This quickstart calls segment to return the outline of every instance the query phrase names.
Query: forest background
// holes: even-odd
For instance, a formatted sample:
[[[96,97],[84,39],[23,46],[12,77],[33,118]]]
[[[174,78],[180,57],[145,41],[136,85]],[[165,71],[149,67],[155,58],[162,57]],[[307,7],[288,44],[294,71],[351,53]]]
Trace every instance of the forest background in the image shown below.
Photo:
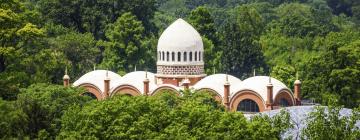
[[[258,75],[270,75],[285,83],[289,88],[293,87],[293,83],[298,77],[302,82],[302,97],[324,105],[334,103],[349,108],[359,107],[360,100],[360,1],[354,0],[196,0],[79,0],[0,0],[0,95],[2,107],[15,110],[20,101],[26,97],[25,93],[50,92],[54,91],[49,85],[62,83],[62,77],[67,66],[71,80],[76,80],[85,73],[97,69],[107,69],[123,75],[136,69],[156,72],[156,49],[157,41],[163,30],[178,18],[182,18],[189,22],[202,35],[205,52],[204,56],[206,74],[210,75],[214,73],[227,73],[243,79],[253,76],[253,70]],[[33,129],[31,135],[39,134],[40,129]],[[40,86],[51,91],[42,91],[36,88]],[[30,135],[30,130],[23,131]],[[58,134],[54,131],[45,133]],[[22,113],[27,110],[22,108]],[[36,83],[48,83],[46,85]]]

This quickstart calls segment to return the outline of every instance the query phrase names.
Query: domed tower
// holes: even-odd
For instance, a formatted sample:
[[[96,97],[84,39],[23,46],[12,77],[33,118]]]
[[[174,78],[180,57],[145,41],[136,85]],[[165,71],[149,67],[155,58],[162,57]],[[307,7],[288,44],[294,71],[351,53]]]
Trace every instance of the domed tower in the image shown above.
[[[194,85],[198,81],[205,77],[204,70],[204,63],[203,59],[204,55],[203,43],[200,34],[188,23],[182,19],[178,19],[167,28],[162,34],[159,39],[157,49],[157,65],[156,84],[171,84],[177,86],[182,86],[182,82],[186,79],[190,80],[190,85]]]

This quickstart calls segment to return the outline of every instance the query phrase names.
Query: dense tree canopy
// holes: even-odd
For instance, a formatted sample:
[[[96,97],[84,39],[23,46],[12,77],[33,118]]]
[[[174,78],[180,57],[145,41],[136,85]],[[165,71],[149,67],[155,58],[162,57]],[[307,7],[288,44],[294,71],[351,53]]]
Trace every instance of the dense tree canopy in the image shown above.
[[[78,96],[85,91],[80,89],[60,87],[53,84],[61,84],[66,67],[72,82],[87,72],[97,68],[112,70],[122,75],[135,69],[156,72],[156,51],[157,41],[163,30],[178,18],[183,18],[193,25],[203,38],[205,69],[206,74],[221,73],[231,74],[243,80],[252,76],[253,70],[258,75],[270,75],[285,83],[291,90],[295,79],[302,81],[302,99],[314,101],[326,106],[335,100],[340,105],[350,108],[358,107],[360,103],[360,2],[355,0],[176,0],[94,0],[90,1],[72,0],[0,0],[0,139],[27,139],[42,138],[46,139],[65,138],[134,139],[138,138],[147,139],[239,139],[243,138],[256,139],[278,139],[283,130],[288,127],[285,113],[284,119],[262,116],[247,120],[241,113],[227,112],[216,102],[202,94],[186,93],[183,98],[166,94],[158,97],[127,97],[121,96],[110,100],[95,102],[84,96]],[[311,126],[303,132],[305,138],[330,139],[339,137],[359,139],[357,132],[350,132],[345,119],[323,115],[324,111],[320,109],[311,116]],[[327,137],[324,129],[336,132],[335,137]],[[324,118],[332,118],[340,124],[333,124]],[[337,125],[345,130],[332,128]],[[337,110],[329,112],[336,115]]]

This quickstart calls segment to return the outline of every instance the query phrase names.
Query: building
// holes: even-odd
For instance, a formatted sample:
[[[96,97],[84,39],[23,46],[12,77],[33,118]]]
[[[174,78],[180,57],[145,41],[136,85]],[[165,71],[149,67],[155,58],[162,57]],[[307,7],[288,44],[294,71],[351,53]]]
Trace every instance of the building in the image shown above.
[[[157,74],[144,71],[135,71],[122,76],[110,71],[104,70],[94,70],[84,75],[73,83],[73,86],[79,87],[83,87],[87,90],[86,94],[100,100],[108,98],[120,94],[124,94],[132,96],[150,96],[162,93],[162,91],[168,91],[181,96],[180,90],[186,89],[196,91],[206,91],[213,94],[215,99],[222,103],[225,107],[232,111],[255,112],[259,112],[276,109],[282,106],[291,106],[300,105],[300,81],[296,80],[294,84],[294,93],[284,84],[278,80],[267,76],[257,76],[251,77],[242,81],[234,76],[223,74],[216,74],[207,76],[204,72],[204,60],[203,62],[204,52],[203,43],[200,35],[192,26],[182,19],[178,19],[165,30],[159,39],[157,49]],[[66,74],[64,77],[64,86],[70,86],[70,77]]]

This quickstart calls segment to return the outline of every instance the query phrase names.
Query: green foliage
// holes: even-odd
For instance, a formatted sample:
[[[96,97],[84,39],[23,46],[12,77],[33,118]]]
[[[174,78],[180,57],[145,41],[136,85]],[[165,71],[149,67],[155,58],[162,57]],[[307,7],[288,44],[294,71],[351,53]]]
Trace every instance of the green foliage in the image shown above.
[[[13,101],[5,101],[1,99],[0,100],[0,128],[1,126],[0,133],[0,139],[4,139],[17,138],[15,137],[22,138],[20,137],[24,135],[24,127],[26,127],[27,120],[26,116],[22,110],[16,107]]]
[[[222,33],[223,39],[223,54],[227,54],[223,56],[223,68],[227,73],[243,78],[250,76],[254,68],[266,67],[266,64],[264,62],[264,58],[259,45],[258,41],[263,28],[264,27],[262,18],[256,10],[249,6],[245,5],[237,8],[233,11],[234,13],[232,19],[234,20],[229,20]]]
[[[307,119],[307,127],[303,129],[301,137],[302,139],[327,140],[336,140],[340,138],[350,140],[355,140],[360,138],[360,129],[355,125],[360,118],[360,114],[358,109],[353,110],[352,114],[349,116],[341,116],[340,113],[341,107],[328,106],[328,108],[317,106],[314,112],[311,113]]]
[[[193,25],[196,30],[203,36],[204,36],[209,39],[215,44],[219,44],[219,43],[215,26],[213,18],[211,17],[209,9],[201,6],[202,7],[198,7],[192,11],[191,12],[189,16],[189,23]]]
[[[26,115],[26,121],[20,130],[23,130],[27,136],[30,136],[30,138],[34,138],[38,136],[39,133],[40,137],[47,133],[48,133],[50,139],[57,135],[61,127],[61,117],[65,110],[74,105],[80,106],[89,101],[91,97],[82,96],[78,96],[85,91],[83,90],[72,88],[66,88],[62,86],[58,85],[36,84],[31,86],[26,89],[22,90],[16,102],[16,106]]]
[[[96,39],[105,39],[105,32],[107,24],[115,22],[119,16],[127,12],[133,13],[138,19],[142,21],[147,30],[145,31],[156,31],[156,30],[150,20],[153,16],[156,9],[155,4],[155,0],[125,0],[119,1],[115,0],[95,1],[90,2],[86,1],[76,0],[68,0],[64,1],[60,0],[40,0],[36,2],[37,9],[43,16],[45,21],[63,25],[64,26],[69,28],[73,28],[82,33],[89,32],[93,34]]]
[[[136,67],[144,69],[148,63],[146,62],[152,62],[154,57],[147,54],[155,54],[147,50],[152,50],[153,45],[146,45],[144,41],[145,39],[146,41],[144,28],[141,22],[137,20],[135,16],[130,13],[126,13],[119,17],[114,24],[110,24],[106,32],[106,36],[109,41],[105,47],[104,55],[104,59],[102,65],[102,67],[112,70],[120,72],[127,72],[131,71]]]
[[[82,108],[74,106],[66,112],[62,118],[63,123],[60,135],[56,138],[63,139],[71,138],[84,139],[250,139],[267,138],[278,139],[281,133],[289,127],[289,114],[284,112],[279,116],[273,119],[265,116],[259,116],[249,121],[240,113],[236,112],[224,112],[224,108],[220,105],[207,93],[192,93],[188,91],[184,91],[182,97],[167,93],[161,93],[157,96],[148,97],[144,96],[131,97],[127,96],[119,96],[100,102],[92,102],[86,105]],[[260,127],[265,123],[269,127]]]
[[[303,89],[305,97],[311,97],[316,99],[321,102],[326,102],[326,98],[323,99],[318,96],[321,93],[326,93],[335,96],[339,98],[339,103],[348,107],[356,107],[359,103],[360,90],[358,89],[360,75],[359,71],[360,67],[359,62],[360,58],[359,41],[359,32],[348,31],[350,32],[330,33],[324,38],[319,38],[314,45],[314,47],[324,50],[322,51],[324,52],[317,56],[311,57],[306,63],[302,64],[304,82],[303,83]]]

